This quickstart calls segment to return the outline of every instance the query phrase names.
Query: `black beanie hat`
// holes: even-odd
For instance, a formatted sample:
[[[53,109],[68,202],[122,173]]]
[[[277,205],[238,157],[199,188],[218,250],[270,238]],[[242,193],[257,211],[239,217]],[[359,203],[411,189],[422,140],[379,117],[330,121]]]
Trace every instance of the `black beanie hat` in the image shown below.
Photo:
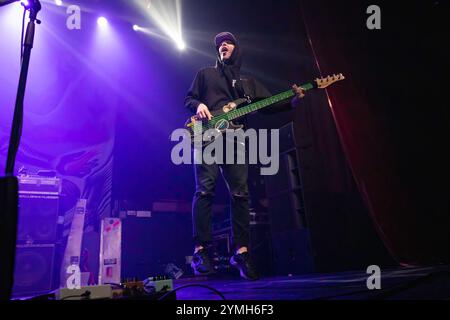
[[[222,42],[227,40],[231,41],[234,45],[237,45],[237,41],[235,36],[230,32],[221,32],[215,36],[215,45],[217,52]]]

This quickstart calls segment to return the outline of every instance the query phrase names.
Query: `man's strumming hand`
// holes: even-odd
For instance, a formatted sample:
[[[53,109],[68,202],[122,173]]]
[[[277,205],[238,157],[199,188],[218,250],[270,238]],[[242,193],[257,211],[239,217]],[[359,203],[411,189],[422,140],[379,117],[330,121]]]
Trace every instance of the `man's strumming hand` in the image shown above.
[[[205,104],[201,103],[200,103],[197,109],[197,113],[196,114],[198,118],[199,119],[201,120],[206,119],[211,120],[212,116],[208,108]]]

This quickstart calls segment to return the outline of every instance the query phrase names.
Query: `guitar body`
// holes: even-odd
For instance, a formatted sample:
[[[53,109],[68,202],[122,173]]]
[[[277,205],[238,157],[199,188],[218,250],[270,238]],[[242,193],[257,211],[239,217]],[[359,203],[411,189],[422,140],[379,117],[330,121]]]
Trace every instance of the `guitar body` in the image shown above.
[[[246,103],[247,99],[239,99],[229,103],[221,109],[210,112],[214,118],[209,121],[207,120],[199,120],[196,115],[189,118],[185,124],[185,128],[189,131],[192,143],[197,143],[206,146],[210,144],[219,136],[227,130],[238,130],[243,128],[243,125],[236,124],[231,120],[227,120],[226,114],[236,109],[240,105]]]

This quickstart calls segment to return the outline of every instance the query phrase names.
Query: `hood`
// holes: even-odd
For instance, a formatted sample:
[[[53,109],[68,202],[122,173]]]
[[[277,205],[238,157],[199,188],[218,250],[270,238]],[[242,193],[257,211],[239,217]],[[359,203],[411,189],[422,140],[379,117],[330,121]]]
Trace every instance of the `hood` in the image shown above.
[[[235,36],[229,32],[223,32],[216,35],[214,43],[216,51],[216,67],[221,67],[228,66],[234,69],[238,69],[235,71],[239,71],[242,65],[242,55],[239,43]],[[221,61],[219,51],[219,45],[225,40],[231,40],[235,46],[235,48],[230,58],[224,62]]]
[[[240,75],[240,71],[242,64],[242,55],[240,46],[238,40],[231,33],[227,32],[219,33],[215,38],[216,62],[216,67],[225,77],[230,90],[230,94],[234,100],[243,97],[244,93],[241,81]],[[229,60],[223,61],[221,60],[219,52],[219,46],[222,41],[227,39],[230,40],[234,43],[235,47],[231,56]]]

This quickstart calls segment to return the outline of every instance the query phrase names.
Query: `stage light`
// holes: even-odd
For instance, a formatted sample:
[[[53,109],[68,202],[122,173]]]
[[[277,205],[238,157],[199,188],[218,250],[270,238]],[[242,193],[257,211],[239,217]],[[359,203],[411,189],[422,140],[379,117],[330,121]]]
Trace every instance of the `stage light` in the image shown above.
[[[181,51],[186,49],[186,45],[182,40],[178,40],[177,42],[177,46],[180,51],[181,49]]]
[[[101,27],[106,27],[108,24],[108,20],[104,17],[99,17],[97,21],[98,25]]]
[[[141,28],[139,26],[135,24],[134,26],[133,24],[133,30],[136,31],[137,31]]]
[[[63,5],[63,1],[61,0],[55,0],[55,4],[58,6],[62,6]]]
[[[162,34],[166,36],[175,43],[176,47],[180,50],[183,50],[187,47],[183,40],[182,34],[181,7],[181,0],[134,0],[135,5],[162,31]],[[139,31],[145,31],[142,27]]]
[[[22,0],[21,3],[24,7],[28,8],[30,4],[28,0]]]

